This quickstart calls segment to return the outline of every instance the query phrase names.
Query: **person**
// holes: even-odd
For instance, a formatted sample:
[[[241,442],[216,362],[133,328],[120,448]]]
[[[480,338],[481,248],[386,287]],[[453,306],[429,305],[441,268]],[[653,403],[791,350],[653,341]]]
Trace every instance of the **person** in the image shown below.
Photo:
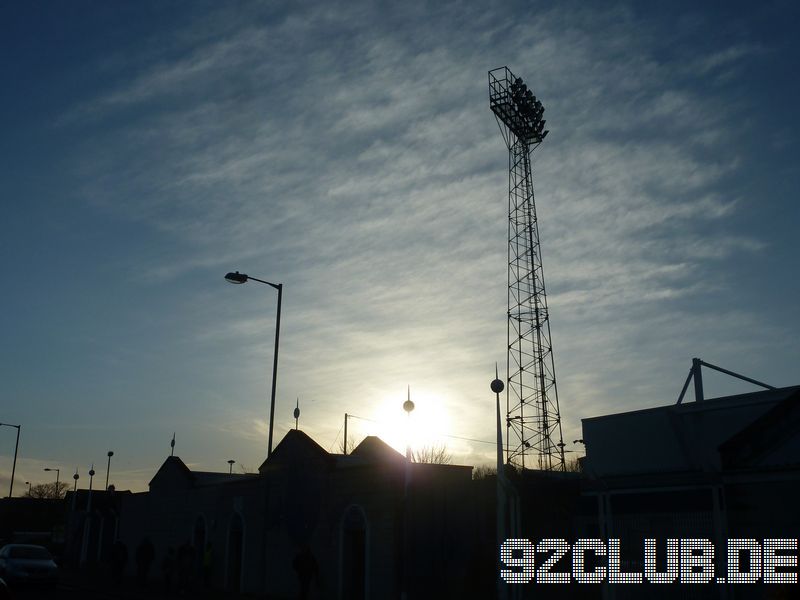
[[[121,540],[117,540],[113,545],[111,551],[111,563],[112,579],[115,585],[120,585],[123,579],[124,571],[128,558],[128,553],[127,548]]]
[[[295,557],[292,564],[293,568],[297,575],[300,589],[299,599],[303,600],[308,600],[312,580],[317,580],[319,573],[318,564],[307,543]]]
[[[135,557],[137,566],[137,577],[140,584],[143,585],[146,583],[150,566],[154,558],[154,548],[149,538],[145,537],[137,548]]]
[[[165,556],[162,562],[162,569],[164,580],[165,591],[168,595],[171,590],[173,577],[175,569],[175,551],[173,547],[169,547]]]

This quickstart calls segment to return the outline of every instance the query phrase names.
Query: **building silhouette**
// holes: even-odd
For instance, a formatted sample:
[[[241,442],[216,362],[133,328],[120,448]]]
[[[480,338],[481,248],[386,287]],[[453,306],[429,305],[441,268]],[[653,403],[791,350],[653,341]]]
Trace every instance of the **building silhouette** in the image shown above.
[[[582,493],[592,510],[576,518],[576,537],[618,538],[628,550],[626,570],[642,572],[643,539],[657,539],[663,554],[667,538],[708,539],[715,547],[716,573],[725,573],[727,539],[745,538],[754,540],[800,538],[800,385],[583,419],[583,439],[587,447],[583,465]],[[783,597],[777,585],[717,585],[710,586],[648,586],[648,598],[704,598],[756,598]],[[640,598],[640,586],[607,586],[603,598]]]
[[[301,430],[290,430],[255,474],[234,474],[191,471],[178,456],[168,457],[151,480],[148,491],[123,497],[117,538],[132,551],[147,537],[154,545],[157,566],[170,549],[191,548],[195,585],[207,585],[219,590],[297,598],[301,585],[298,564],[316,563],[310,598],[392,598],[407,590],[411,597],[445,597],[470,582],[470,524],[474,504],[470,502],[471,466],[407,463],[406,458],[376,437],[366,437],[349,455],[330,454]],[[127,565],[131,575],[135,565]]]
[[[154,475],[147,493],[96,492],[89,512],[87,491],[79,490],[67,519],[66,555],[73,564],[110,560],[113,545],[123,544],[131,558],[147,539],[154,549],[150,579],[163,577],[160,567],[171,550],[179,565],[174,581],[192,591],[212,590],[218,597],[237,592],[271,598],[389,599],[394,598],[495,598],[502,589],[496,533],[497,477],[472,478],[472,466],[414,464],[376,437],[367,437],[348,455],[329,453],[301,430],[290,430],[255,474],[194,472],[177,456],[168,457]],[[725,574],[727,539],[800,539],[800,385],[588,418],[581,421],[586,452],[579,473],[505,469],[517,509],[507,536],[537,541],[547,538],[621,540],[621,571],[642,574],[644,539],[656,539],[662,558],[668,539],[706,539],[715,546],[716,574]],[[796,587],[776,585],[540,585],[517,585],[511,597],[622,600],[630,598],[725,598],[729,600],[790,597]],[[129,579],[137,572],[133,557],[126,564]],[[557,564],[554,570],[570,572],[569,560]]]

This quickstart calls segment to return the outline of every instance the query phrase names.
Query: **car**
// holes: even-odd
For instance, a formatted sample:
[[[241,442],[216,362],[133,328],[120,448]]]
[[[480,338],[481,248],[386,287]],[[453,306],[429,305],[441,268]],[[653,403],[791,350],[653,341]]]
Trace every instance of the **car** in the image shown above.
[[[10,585],[25,583],[37,583],[55,585],[58,579],[58,567],[49,551],[42,546],[26,544],[7,544],[0,549],[0,576]]]

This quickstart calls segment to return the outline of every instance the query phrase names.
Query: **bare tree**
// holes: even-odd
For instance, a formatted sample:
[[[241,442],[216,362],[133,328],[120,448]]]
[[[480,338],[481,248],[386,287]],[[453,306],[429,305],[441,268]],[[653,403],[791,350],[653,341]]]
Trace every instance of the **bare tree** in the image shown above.
[[[256,474],[258,471],[255,469],[242,463],[238,463],[238,469],[239,473],[244,474]]]
[[[576,457],[565,462],[565,470],[568,472],[583,473],[583,468],[579,458]]]
[[[440,464],[450,464],[452,460],[452,456],[448,451],[446,445],[437,446],[436,444],[432,446],[425,446],[417,450],[412,450],[411,461],[417,463]]]
[[[347,450],[345,453],[344,444],[344,437],[339,441],[338,448],[340,453],[345,454],[351,454],[354,449],[356,445],[353,437],[349,435],[347,442]]]
[[[487,479],[491,477],[495,477],[497,475],[497,471],[496,467],[482,465],[476,467],[473,469],[472,478],[474,480],[480,480]]]
[[[25,497],[40,499],[62,499],[64,498],[69,487],[69,484],[65,482],[59,482],[57,486],[55,482],[33,485],[28,492],[26,492]]]
[[[495,466],[487,465],[482,465],[480,466],[474,467],[472,475],[472,480],[482,480],[497,477],[497,469]],[[513,464],[503,464],[503,471],[506,477],[516,477],[522,472],[521,468]]]

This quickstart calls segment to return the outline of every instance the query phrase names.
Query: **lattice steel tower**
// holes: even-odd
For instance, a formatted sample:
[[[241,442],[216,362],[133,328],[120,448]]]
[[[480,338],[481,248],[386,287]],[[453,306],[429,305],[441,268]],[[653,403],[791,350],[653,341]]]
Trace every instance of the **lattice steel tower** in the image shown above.
[[[564,449],[540,246],[537,215],[534,198],[531,159],[532,153],[548,134],[543,117],[544,107],[523,82],[506,67],[489,71],[490,108],[495,115],[509,153],[508,291],[506,421],[506,462],[523,467],[557,471],[565,470]]]

